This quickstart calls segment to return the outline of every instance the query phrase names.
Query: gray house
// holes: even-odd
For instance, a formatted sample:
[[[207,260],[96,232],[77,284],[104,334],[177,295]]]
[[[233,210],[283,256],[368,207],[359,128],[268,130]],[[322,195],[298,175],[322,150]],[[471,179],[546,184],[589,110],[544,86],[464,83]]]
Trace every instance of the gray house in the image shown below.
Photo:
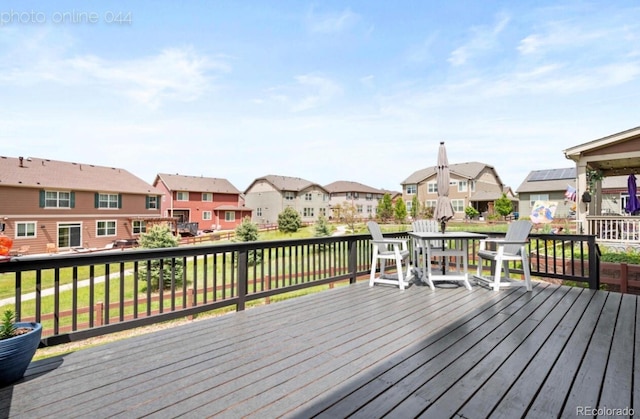
[[[359,218],[364,219],[375,218],[378,204],[384,195],[385,191],[368,186],[357,182],[349,181],[336,181],[323,187],[330,193],[330,204],[332,209],[345,203],[355,206]]]
[[[266,224],[277,223],[278,215],[287,207],[292,207],[300,213],[303,222],[315,222],[320,215],[328,217],[330,212],[329,192],[320,185],[301,178],[276,175],[268,175],[254,180],[244,193],[245,205],[253,209],[252,222],[259,224]]]
[[[519,198],[520,217],[529,217],[533,206],[536,201],[554,201],[558,204],[554,218],[568,218],[575,210],[575,202],[565,195],[568,189],[576,187],[576,171],[574,166],[569,168],[541,170],[532,170],[516,191]]]

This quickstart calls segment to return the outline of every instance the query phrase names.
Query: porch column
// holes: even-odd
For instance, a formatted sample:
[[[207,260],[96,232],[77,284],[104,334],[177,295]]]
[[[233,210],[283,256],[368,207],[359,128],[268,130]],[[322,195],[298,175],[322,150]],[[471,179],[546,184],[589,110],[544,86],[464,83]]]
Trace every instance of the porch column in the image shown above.
[[[588,213],[589,204],[582,202],[582,194],[588,190],[587,183],[587,168],[586,163],[581,160],[577,163],[576,206],[576,219],[578,225],[576,229],[579,234],[582,227],[582,233],[589,234],[589,227],[587,223],[586,217]]]

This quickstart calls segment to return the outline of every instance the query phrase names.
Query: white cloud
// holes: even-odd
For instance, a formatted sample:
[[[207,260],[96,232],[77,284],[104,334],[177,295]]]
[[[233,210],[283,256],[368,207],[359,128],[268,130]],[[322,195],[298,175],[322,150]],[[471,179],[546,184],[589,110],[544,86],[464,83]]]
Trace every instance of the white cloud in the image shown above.
[[[21,38],[14,36],[16,46],[7,50],[4,61],[0,66],[0,84],[15,85],[35,85],[42,82],[81,86],[85,85],[101,89],[101,93],[123,95],[139,103],[155,109],[166,101],[179,101],[186,102],[195,100],[210,89],[214,74],[229,72],[232,68],[225,61],[201,55],[191,47],[174,47],[166,48],[157,54],[130,60],[105,59],[96,55],[71,53],[72,39],[62,43],[55,42],[62,36],[47,38],[48,31],[42,30]]]
[[[312,74],[294,76],[295,83],[268,89],[269,97],[272,102],[283,104],[287,106],[291,112],[300,112],[310,110],[329,103],[336,97],[342,94],[342,87],[337,83],[328,78]]]
[[[485,51],[492,49],[496,45],[498,37],[508,25],[510,18],[505,15],[501,14],[497,16],[497,22],[492,26],[481,26],[472,28],[472,38],[464,45],[459,47],[452,52],[448,60],[451,65],[456,66],[465,65],[470,58]]]
[[[317,13],[313,10],[310,11],[307,17],[307,22],[310,32],[327,34],[338,33],[342,32],[351,28],[359,21],[360,16],[348,9],[347,9],[337,13],[327,13],[321,14]]]

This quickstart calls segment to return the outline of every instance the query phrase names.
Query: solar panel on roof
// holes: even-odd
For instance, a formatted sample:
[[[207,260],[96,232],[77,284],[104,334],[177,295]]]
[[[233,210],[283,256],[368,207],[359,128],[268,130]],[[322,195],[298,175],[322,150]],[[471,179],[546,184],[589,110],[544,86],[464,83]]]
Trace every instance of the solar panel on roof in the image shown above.
[[[575,168],[565,168],[563,169],[557,169],[541,170],[533,172],[532,173],[529,178],[529,181],[547,181],[551,180],[574,179],[576,175]]]

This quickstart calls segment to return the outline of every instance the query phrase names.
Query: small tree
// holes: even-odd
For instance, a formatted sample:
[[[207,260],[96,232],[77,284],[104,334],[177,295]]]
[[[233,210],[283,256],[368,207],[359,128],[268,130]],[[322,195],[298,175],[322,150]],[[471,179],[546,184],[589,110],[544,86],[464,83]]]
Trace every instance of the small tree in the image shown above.
[[[278,228],[280,232],[287,233],[291,234],[296,232],[301,228],[302,222],[300,215],[294,208],[290,207],[286,207],[278,216]]]
[[[245,242],[257,241],[259,236],[259,232],[257,224],[253,223],[250,217],[244,217],[243,222],[236,227],[235,232],[236,241]],[[262,255],[255,250],[250,250],[248,253],[248,261],[249,265],[253,265],[260,262],[262,259]]]
[[[406,205],[402,199],[398,199],[396,202],[395,206],[394,213],[395,218],[398,223],[404,223],[406,219],[407,215],[407,212]]]
[[[170,288],[173,280],[176,286],[181,285],[183,280],[183,262],[179,259],[155,259],[148,264],[142,264],[139,270],[140,275],[139,280],[146,281],[149,276],[151,290],[155,292],[160,290],[160,278],[162,275],[162,289],[166,289]],[[149,249],[179,247],[179,240],[171,231],[168,225],[164,224],[156,224],[147,229],[146,233],[141,234],[139,240],[140,247]]]
[[[421,212],[421,206],[419,201],[417,195],[413,195],[412,202],[410,214],[413,220],[417,219],[420,216]]]
[[[382,198],[378,205],[377,210],[377,215],[378,219],[382,222],[386,222],[392,218],[394,214],[393,204],[392,203],[391,196],[389,193],[385,193]]]
[[[506,216],[510,214],[513,210],[513,205],[510,199],[503,192],[502,197],[495,201],[495,209],[497,213],[501,216],[506,219]]]
[[[465,208],[465,213],[467,217],[467,218],[472,219],[478,216],[480,212],[471,206],[469,206]]]
[[[357,207],[351,202],[346,202],[346,201],[342,203],[333,207],[333,212],[336,218],[341,222],[346,224],[348,228],[352,233],[355,232],[355,226],[358,220]]]
[[[315,228],[314,237],[326,237],[331,236],[332,232],[331,231],[331,227],[327,220],[325,216],[320,216],[317,220],[315,224]]]

